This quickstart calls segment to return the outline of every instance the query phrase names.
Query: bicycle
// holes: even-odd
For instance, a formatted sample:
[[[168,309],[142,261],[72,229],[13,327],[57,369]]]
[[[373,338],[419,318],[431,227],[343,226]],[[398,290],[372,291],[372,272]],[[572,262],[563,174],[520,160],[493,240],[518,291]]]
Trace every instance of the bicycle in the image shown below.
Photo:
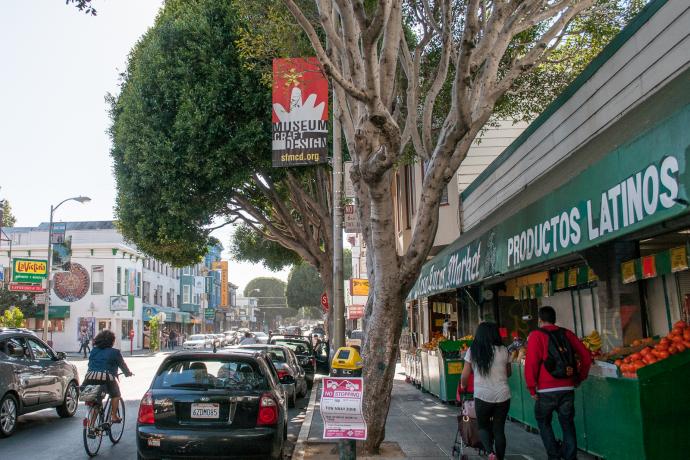
[[[86,416],[83,420],[83,441],[86,452],[90,457],[96,456],[100,448],[104,434],[107,434],[112,444],[117,444],[121,439],[124,431],[125,421],[125,407],[124,400],[120,397],[117,414],[121,420],[119,423],[111,423],[111,400],[109,394],[103,404],[103,399],[106,393],[104,385],[88,385],[83,390],[80,398],[84,401],[88,409]]]

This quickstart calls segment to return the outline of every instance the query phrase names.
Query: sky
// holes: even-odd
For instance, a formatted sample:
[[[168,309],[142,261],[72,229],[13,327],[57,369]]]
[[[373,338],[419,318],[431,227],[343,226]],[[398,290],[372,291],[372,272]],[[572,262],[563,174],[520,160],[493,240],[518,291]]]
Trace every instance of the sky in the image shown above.
[[[110,141],[106,132],[110,123],[104,96],[118,93],[118,74],[125,69],[128,54],[141,35],[152,25],[163,1],[157,0],[93,0],[98,16],[88,16],[61,0],[3,0],[0,28],[0,169],[0,197],[8,200],[17,219],[16,226],[35,226],[49,219],[50,207],[69,197],[85,195],[93,200],[85,204],[66,202],[55,214],[55,221],[113,220],[116,190],[109,153]],[[230,260],[230,280],[242,289],[255,276],[272,276],[287,280],[287,270],[272,272],[263,267]],[[227,247],[231,238],[232,228],[224,228],[213,234]]]

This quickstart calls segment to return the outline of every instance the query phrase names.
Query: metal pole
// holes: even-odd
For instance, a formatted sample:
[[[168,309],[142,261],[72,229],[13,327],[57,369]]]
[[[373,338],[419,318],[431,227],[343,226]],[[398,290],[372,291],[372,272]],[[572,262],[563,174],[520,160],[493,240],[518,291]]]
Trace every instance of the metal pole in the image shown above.
[[[333,347],[336,349],[345,345],[344,302],[343,277],[343,243],[342,239],[343,223],[342,195],[343,191],[343,167],[341,147],[341,129],[338,115],[339,111],[337,96],[334,90],[333,95],[333,154],[332,159],[333,179],[333,274]]]
[[[47,326],[49,319],[49,309],[51,297],[51,279],[52,257],[52,239],[51,241],[52,232],[53,216],[54,208],[52,204],[51,206],[48,233],[48,246],[47,269],[47,287],[45,297],[43,328],[43,332],[42,336],[43,340],[47,342],[48,335],[47,334]]]

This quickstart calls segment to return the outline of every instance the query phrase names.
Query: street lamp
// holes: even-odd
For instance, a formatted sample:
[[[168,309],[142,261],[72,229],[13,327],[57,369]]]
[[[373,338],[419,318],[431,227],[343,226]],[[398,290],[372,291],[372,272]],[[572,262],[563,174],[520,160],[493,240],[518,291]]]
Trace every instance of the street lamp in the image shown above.
[[[78,197],[67,198],[55,206],[51,205],[50,214],[48,233],[48,253],[47,276],[47,292],[45,300],[43,326],[43,332],[42,337],[44,341],[47,341],[47,326],[49,319],[49,309],[51,297],[51,279],[52,257],[52,228],[54,212],[64,203],[70,201],[76,201],[81,203],[85,203],[91,201],[90,197],[82,196],[76,196]]]

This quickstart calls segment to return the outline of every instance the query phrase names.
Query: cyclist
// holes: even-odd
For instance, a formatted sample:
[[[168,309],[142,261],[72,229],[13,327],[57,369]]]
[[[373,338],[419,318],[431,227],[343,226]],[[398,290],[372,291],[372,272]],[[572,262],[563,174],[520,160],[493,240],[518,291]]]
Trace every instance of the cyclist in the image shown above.
[[[121,395],[117,379],[118,372],[118,368],[122,370],[125,376],[129,377],[133,375],[126,364],[119,349],[113,348],[115,337],[114,333],[108,330],[103,330],[94,338],[94,348],[90,351],[88,369],[84,381],[81,385],[104,385],[111,400],[111,423],[117,423],[121,422],[121,418],[117,415]]]

